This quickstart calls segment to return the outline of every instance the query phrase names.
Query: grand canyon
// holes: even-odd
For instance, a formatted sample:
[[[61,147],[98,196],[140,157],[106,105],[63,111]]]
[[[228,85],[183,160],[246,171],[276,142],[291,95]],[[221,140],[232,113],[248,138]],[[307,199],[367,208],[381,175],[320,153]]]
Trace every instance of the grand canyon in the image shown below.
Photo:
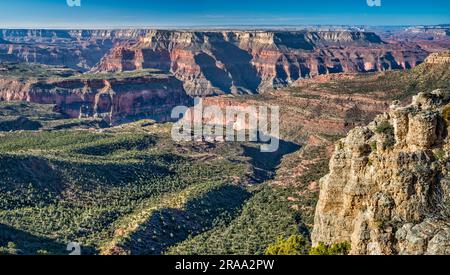
[[[1,30],[0,35],[0,60],[7,62],[17,62],[36,63],[53,66],[64,66],[73,70],[71,79],[58,81],[30,76],[37,80],[21,79],[2,81],[0,92],[2,100],[25,100],[38,103],[56,103],[71,117],[80,117],[80,105],[84,105],[92,114],[96,114],[96,97],[104,98],[110,84],[100,83],[108,81],[109,73],[151,70],[160,76],[166,73],[169,87],[165,93],[159,93],[158,99],[170,101],[176,106],[186,102],[180,94],[184,93],[191,97],[230,94],[259,94],[295,85],[302,80],[337,73],[363,73],[393,70],[410,69],[423,62],[430,53],[445,50],[450,44],[448,36],[426,30],[427,37],[405,31],[404,36],[411,35],[411,43],[386,37],[386,43],[377,33],[350,30],[324,31],[217,31],[129,30],[66,31],[60,30]],[[150,84],[156,79],[150,76],[143,80],[143,75],[127,74],[133,96],[127,96],[127,107],[116,106],[113,102],[102,103],[108,107],[100,112],[129,115],[138,115],[148,109],[156,111],[154,106],[142,106],[142,91],[133,82]],[[44,96],[59,89],[86,92],[91,96],[75,96],[70,93],[52,99]],[[92,80],[75,80],[77,72],[85,78],[92,73]],[[35,94],[35,86],[46,92]],[[121,85],[118,90],[127,90],[126,85]],[[183,86],[177,87],[176,79]]]
[[[2,29],[0,35],[0,254],[66,254],[68,243],[81,243],[83,254],[120,255],[211,255],[230,254],[259,255],[290,254],[279,248],[294,239],[303,244],[293,254],[450,254],[450,155],[449,151],[450,91],[450,30],[448,25],[410,27],[329,27],[246,29],[135,29],[99,30]],[[262,153],[256,142],[214,142],[203,140],[176,142],[171,139],[171,127],[176,120],[170,113],[177,106],[193,107],[195,97],[202,97],[204,106],[244,110],[250,106],[280,106],[280,149],[273,153]],[[236,121],[197,121],[222,127]]]

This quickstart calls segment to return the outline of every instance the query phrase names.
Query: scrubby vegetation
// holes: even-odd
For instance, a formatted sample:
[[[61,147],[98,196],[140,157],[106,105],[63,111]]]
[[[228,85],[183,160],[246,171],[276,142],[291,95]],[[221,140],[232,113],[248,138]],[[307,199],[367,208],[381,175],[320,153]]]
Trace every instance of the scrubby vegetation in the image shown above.
[[[40,248],[50,253],[61,253],[61,245],[71,241],[83,242],[84,253],[98,253],[122,226],[127,217],[147,208],[159,206],[161,215],[175,220],[176,227],[183,224],[177,215],[173,216],[171,210],[180,211],[187,207],[185,218],[201,219],[203,223],[198,223],[194,229],[187,230],[183,239],[211,228],[237,211],[250,194],[242,184],[251,171],[251,166],[240,144],[227,144],[189,143],[179,145],[172,143],[169,136],[170,127],[150,125],[146,128],[136,126],[101,130],[72,130],[33,132],[13,132],[0,135],[0,224],[5,227],[0,236],[0,245],[5,246],[9,242],[15,242],[21,251],[36,254],[39,249],[29,248],[37,243],[32,239],[49,238]],[[185,203],[161,203],[161,198],[175,198],[189,190]],[[160,233],[158,244],[172,244],[172,236]],[[23,235],[13,233],[14,229],[28,233]],[[223,204],[215,204],[223,199]],[[138,234],[132,231],[131,237]],[[50,242],[57,245],[45,245]]]
[[[387,121],[383,121],[376,127],[375,132],[379,134],[392,135],[394,132],[394,127]]]
[[[266,255],[304,255],[308,254],[308,247],[309,245],[307,241],[304,236],[300,235],[293,235],[286,239],[282,237],[279,238],[276,243],[269,246],[266,251]]]
[[[95,73],[85,73],[61,66],[52,66],[35,63],[0,62],[0,74],[3,79],[15,79],[31,81],[32,80],[43,80],[54,81],[62,79],[123,79],[135,77],[151,76],[154,77],[167,77],[167,74],[155,69],[146,69],[127,72]]]
[[[169,249],[168,254],[237,254],[264,255],[269,246],[278,240],[280,236],[289,236],[293,235],[302,236],[306,239],[310,239],[310,230],[312,229],[314,209],[317,202],[317,194],[313,191],[307,193],[309,183],[318,180],[328,172],[328,166],[324,160],[323,164],[317,164],[311,165],[309,170],[300,177],[295,178],[295,183],[284,186],[265,184],[254,186],[253,195],[244,205],[241,212],[228,224],[223,224],[211,230],[187,240]],[[291,174],[291,166],[297,165],[292,161],[299,158],[299,151],[284,157],[274,180],[285,181],[283,177]],[[309,157],[314,158],[324,154],[322,150],[313,147],[304,149],[300,152],[305,152]],[[303,189],[303,194],[298,193]]]
[[[300,235],[293,235],[287,238],[280,237],[275,244],[271,244],[266,251],[266,255],[349,255],[351,248],[350,244],[346,242],[333,244],[331,245],[320,243],[316,247],[311,247],[310,243],[304,236]]]
[[[54,105],[39,104],[24,102],[0,102],[0,132],[4,132],[24,130],[34,131],[37,130],[59,130],[75,128],[77,129],[102,128],[109,127],[108,123],[107,123],[101,119],[68,119],[62,114],[56,111]]]
[[[191,254],[198,255],[209,254],[220,255],[226,254],[263,255],[269,245],[281,235],[287,234],[289,235],[298,234],[306,230],[301,217],[298,212],[291,208],[287,197],[295,191],[291,188],[283,188],[267,186],[258,186],[255,195],[245,203],[241,212],[233,219],[228,223],[221,223],[211,230],[197,236],[193,236],[184,242],[173,247],[168,250],[168,254]]]
[[[75,79],[121,79],[141,77],[149,76],[156,77],[165,78],[167,77],[167,73],[154,69],[144,69],[140,70],[133,71],[117,72],[113,72],[91,73],[86,73],[78,75],[71,76],[70,78]]]
[[[32,254],[64,254],[68,242],[81,242],[83,254],[113,253],[138,254],[151,254],[170,253],[195,254],[205,250],[214,255],[223,252],[231,253],[264,254],[266,247],[280,234],[298,234],[304,226],[301,218],[286,198],[295,191],[291,187],[281,188],[270,186],[264,183],[264,178],[269,179],[285,154],[298,150],[298,146],[282,142],[282,149],[275,155],[260,156],[259,145],[248,143],[223,143],[191,142],[176,144],[170,138],[170,124],[164,125],[143,121],[106,129],[69,129],[7,132],[0,135],[0,223],[1,229],[0,242],[3,253]],[[55,123],[59,119],[47,121]],[[203,243],[204,237],[209,243]]]
[[[309,254],[312,255],[347,255],[350,253],[351,247],[349,243],[343,242],[345,243],[339,243],[330,245],[322,243],[319,243],[317,247],[312,247]]]
[[[381,135],[383,140],[382,144],[384,148],[390,148],[394,146],[395,144],[395,135],[394,130],[395,132],[394,126],[388,121],[383,121],[377,125],[375,129],[375,132],[380,135]],[[376,149],[376,143],[375,145],[371,146],[373,151],[376,151],[373,149]]]
[[[354,93],[363,94],[378,94],[381,98],[393,100],[405,100],[420,92],[431,91],[438,89],[450,89],[450,74],[447,73],[450,69],[450,62],[438,64],[422,64],[410,70],[396,71],[388,71],[381,73],[371,73],[359,74],[348,79],[339,79],[321,83],[315,83],[310,87],[319,91],[324,90],[337,93],[354,94]],[[293,89],[295,95],[301,95],[299,89]]]
[[[35,120],[48,121],[53,120],[64,119],[63,115],[59,113],[54,111],[54,105],[49,105],[39,104],[24,102],[0,102],[0,119],[3,120],[9,117],[18,117],[20,116]]]
[[[358,93],[366,94],[384,91],[384,95],[387,96],[398,95],[407,91],[410,84],[408,75],[401,71],[389,71],[382,74],[377,74],[373,73],[369,74],[360,74],[350,79],[343,79],[317,84],[317,89],[326,89],[327,91],[344,92],[349,94]]]
[[[16,244],[12,242],[8,242],[6,246],[2,247],[0,247],[0,255],[17,255],[22,252],[21,251],[17,249],[17,245]]]
[[[80,73],[80,72],[67,68],[63,67],[53,66],[44,65],[36,63],[26,63],[4,62],[0,62],[0,71],[2,78],[27,79],[41,79],[57,77],[67,77],[75,75]]]

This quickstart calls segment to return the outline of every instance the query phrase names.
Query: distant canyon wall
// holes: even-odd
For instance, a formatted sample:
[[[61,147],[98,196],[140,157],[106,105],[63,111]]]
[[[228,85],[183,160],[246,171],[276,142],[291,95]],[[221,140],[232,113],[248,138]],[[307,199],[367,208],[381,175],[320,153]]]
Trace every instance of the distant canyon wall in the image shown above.
[[[145,76],[121,79],[69,79],[53,81],[25,81],[10,79],[0,79],[0,101],[24,101],[43,104],[54,104],[60,112],[72,118],[91,117],[100,117],[112,123],[125,119],[145,117],[160,121],[166,121],[170,120],[171,111],[175,106],[191,104],[191,100],[184,91],[181,82],[172,76],[163,75],[158,77],[152,76]]]
[[[279,87],[284,87],[298,80],[324,74],[348,72],[372,72],[388,70],[413,68],[424,60],[429,53],[416,45],[385,43],[375,33],[367,32],[335,31],[213,31],[208,32],[180,31],[154,31],[148,33],[137,42],[115,47],[105,56],[93,70],[97,72],[126,71],[153,68],[171,72],[183,82],[185,90],[191,95],[243,94],[260,93]]]
[[[191,96],[204,95],[261,93],[275,88],[287,86],[300,79],[331,73],[352,72],[371,72],[387,70],[412,68],[423,61],[430,52],[412,42],[408,43],[383,42],[377,34],[371,32],[347,31],[202,31],[151,30],[0,30],[0,61],[27,62],[34,62],[51,65],[62,65],[85,72],[90,70],[96,72],[126,71],[153,68],[172,73],[181,81],[186,92]]]
[[[87,71],[97,64],[102,57],[111,49],[117,45],[125,43],[132,43],[137,41],[149,31],[145,30],[54,30],[0,29],[0,61],[40,63],[42,64],[64,66],[82,71]]]

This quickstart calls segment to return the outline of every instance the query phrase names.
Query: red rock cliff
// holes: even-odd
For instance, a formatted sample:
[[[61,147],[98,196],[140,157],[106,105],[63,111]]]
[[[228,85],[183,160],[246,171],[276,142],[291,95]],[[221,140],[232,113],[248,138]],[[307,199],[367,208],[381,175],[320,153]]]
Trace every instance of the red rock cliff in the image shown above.
[[[346,72],[368,72],[411,68],[422,62],[429,53],[419,47],[403,44],[385,43],[376,34],[367,32],[331,31],[214,31],[206,32],[184,31],[153,31],[148,33],[136,43],[114,47],[100,62],[93,71],[125,71],[146,68],[155,68],[171,72],[184,83],[184,87],[190,95],[205,95],[229,93],[237,94],[263,92],[278,87],[285,86],[300,79],[323,74]]]
[[[125,78],[92,79],[72,78],[57,80],[29,80],[25,81],[7,78],[0,79],[0,101],[25,101],[43,104],[55,104],[60,111],[73,118],[94,116],[95,117],[102,117],[111,122],[130,117],[138,117],[143,116],[157,120],[165,121],[170,119],[170,113],[173,107],[180,105],[189,105],[190,99],[184,91],[181,82],[172,76],[164,75],[148,75]]]

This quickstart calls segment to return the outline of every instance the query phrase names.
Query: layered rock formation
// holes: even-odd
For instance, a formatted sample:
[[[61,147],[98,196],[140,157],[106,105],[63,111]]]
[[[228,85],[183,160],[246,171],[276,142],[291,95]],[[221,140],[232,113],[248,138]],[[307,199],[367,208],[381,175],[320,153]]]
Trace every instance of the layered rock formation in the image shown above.
[[[434,37],[445,36],[450,36],[450,28],[447,26],[432,26],[430,27],[411,27],[406,29],[407,32],[415,34],[425,34],[432,35],[433,39]]]
[[[144,71],[139,74],[121,75],[81,75],[63,78],[47,78],[43,79],[35,78],[22,79],[9,77],[0,79],[0,101],[24,101],[43,104],[54,104],[59,111],[73,118],[86,117],[101,117],[110,122],[114,123],[123,119],[144,117],[162,121],[170,120],[171,110],[176,106],[190,104],[190,99],[183,90],[182,83],[171,75]]]
[[[231,116],[215,117],[211,115],[203,117],[201,122],[196,116],[194,119],[193,108],[184,118],[188,121],[193,121],[196,123],[200,123],[226,126],[231,124],[235,126],[235,129],[248,129],[247,124],[250,119],[258,119],[259,115],[257,111],[253,112],[253,109],[262,106],[272,107],[273,106],[280,106],[281,115],[280,122],[282,128],[302,127],[302,131],[306,133],[319,133],[329,135],[334,135],[343,136],[351,129],[358,125],[365,125],[370,121],[378,114],[388,110],[390,103],[386,100],[378,99],[375,95],[349,94],[334,94],[327,91],[316,91],[303,88],[302,93],[294,96],[288,91],[282,90],[269,94],[265,94],[264,98],[255,98],[247,97],[244,101],[238,96],[234,97],[224,96],[207,97],[202,100],[202,104],[204,108],[211,106],[217,107],[224,112],[227,109],[238,114],[244,113],[248,116],[235,117]]]
[[[191,95],[212,95],[228,93],[257,93],[288,85],[300,79],[323,74],[343,72],[367,72],[411,68],[422,62],[430,52],[441,48],[431,47],[425,50],[414,42],[405,42],[397,43],[394,39],[385,44],[375,33],[355,31],[203,31],[137,30],[125,30],[0,30],[0,61],[17,62],[34,62],[50,65],[62,65],[81,71],[126,71],[151,68],[173,73],[184,85],[185,90]]]
[[[450,48],[450,28],[447,26],[429,26],[423,27],[413,27],[405,28],[401,27],[395,28],[385,28],[381,27],[377,28],[371,28],[371,30],[375,31],[383,40],[390,43],[403,44],[414,44],[427,51],[431,52],[435,52],[448,51]]]
[[[425,64],[434,65],[445,65],[450,64],[450,52],[448,51],[446,52],[438,53],[434,53],[427,57],[426,61],[425,59]]]
[[[33,62],[50,65],[61,65],[83,71],[89,70],[112,48],[117,45],[124,43],[131,43],[136,41],[148,32],[147,30],[25,30],[12,30],[6,29],[0,31],[0,61],[17,62]]]
[[[183,81],[185,90],[191,95],[208,95],[228,93],[238,94],[263,92],[275,88],[285,86],[300,79],[323,74],[345,72],[367,72],[411,68],[422,62],[429,53],[414,45],[399,45],[383,42],[377,34],[366,32],[334,31],[210,31],[206,32],[186,31],[151,31],[137,43],[117,46],[110,51],[93,70],[96,71],[125,71],[149,68],[154,68],[171,72],[179,79]]]
[[[346,138],[338,142],[330,163],[330,173],[320,181],[320,198],[316,210],[314,230],[312,236],[314,246],[320,242],[329,243],[347,242],[351,244],[351,254],[450,254],[450,139],[449,135],[450,125],[450,90],[437,90],[431,93],[421,93],[413,99],[412,105],[405,107],[391,106],[391,111],[379,116],[366,127],[359,127],[351,131]]]

